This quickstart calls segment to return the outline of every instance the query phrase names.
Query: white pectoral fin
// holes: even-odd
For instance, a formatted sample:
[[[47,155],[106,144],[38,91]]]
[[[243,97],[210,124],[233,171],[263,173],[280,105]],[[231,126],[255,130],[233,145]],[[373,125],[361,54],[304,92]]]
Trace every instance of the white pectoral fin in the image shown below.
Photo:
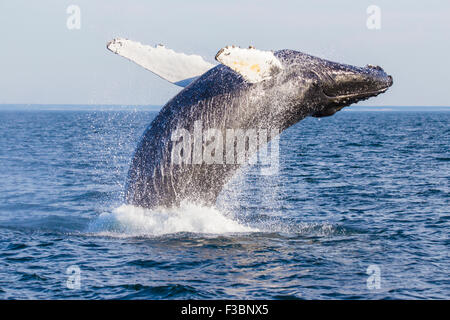
[[[210,69],[214,67],[214,65],[205,61],[200,55],[187,55],[183,53],[178,53],[161,45],[154,47],[146,45],[131,40],[118,38],[111,41],[107,44],[107,48],[111,51],[130,60],[170,82],[179,86],[184,87]]]
[[[228,46],[221,49],[216,55],[216,60],[230,68],[241,75],[245,80],[251,83],[257,83],[269,79],[283,68],[279,59],[274,56],[273,52],[269,51],[264,51],[255,49],[252,47],[245,49],[233,46]]]

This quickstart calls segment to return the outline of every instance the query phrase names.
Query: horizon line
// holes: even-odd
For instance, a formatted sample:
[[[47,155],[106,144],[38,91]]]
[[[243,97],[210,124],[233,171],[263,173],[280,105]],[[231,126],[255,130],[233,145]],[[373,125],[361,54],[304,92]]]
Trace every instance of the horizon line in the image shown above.
[[[85,103],[87,104],[81,103],[0,103],[0,106],[87,106],[85,107],[92,106],[106,106],[129,107],[162,107],[166,104],[119,104],[121,103],[115,104],[99,104]],[[450,105],[380,105],[376,106],[370,105],[350,105],[345,108],[353,107],[351,108],[359,107],[382,108],[387,108],[391,107],[396,108],[400,108],[404,107],[411,108],[415,108],[420,107],[425,108],[429,107],[430,108],[450,108]]]

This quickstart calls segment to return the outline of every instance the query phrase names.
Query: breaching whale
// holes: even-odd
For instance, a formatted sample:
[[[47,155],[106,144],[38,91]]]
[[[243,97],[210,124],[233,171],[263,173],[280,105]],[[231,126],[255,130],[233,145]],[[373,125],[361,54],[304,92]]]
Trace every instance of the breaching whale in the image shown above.
[[[274,137],[270,135],[255,148],[251,148],[249,131],[266,129],[270,132],[281,132],[308,116],[323,117],[332,115],[346,106],[385,92],[393,83],[392,77],[379,66],[368,65],[362,68],[329,61],[293,50],[263,51],[251,47],[247,49],[231,46],[221,48],[215,58],[220,64],[214,65],[203,60],[200,56],[177,53],[160,45],[153,47],[125,39],[114,39],[107,44],[108,49],[140,65],[167,80],[184,88],[164,106],[145,131],[135,151],[128,174],[125,196],[127,203],[147,208],[159,206],[169,207],[178,206],[183,199],[213,206],[222,188],[242,165],[242,161],[226,161],[227,159],[236,160],[235,151],[224,150],[229,141],[233,147],[243,135],[246,160],[265,143]],[[225,143],[222,138],[231,132],[233,136]],[[174,151],[177,147],[178,161],[174,161]],[[205,161],[206,152],[211,157],[214,161]],[[192,139],[196,132],[200,132],[200,137]]]

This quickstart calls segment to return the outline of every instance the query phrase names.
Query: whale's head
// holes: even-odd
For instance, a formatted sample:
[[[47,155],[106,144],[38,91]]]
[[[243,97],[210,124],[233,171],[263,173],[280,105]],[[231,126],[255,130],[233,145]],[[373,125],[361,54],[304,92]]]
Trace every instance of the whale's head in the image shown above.
[[[311,95],[313,98],[309,100],[314,102],[311,115],[315,117],[323,117],[332,115],[346,106],[375,96],[386,91],[393,83],[393,79],[379,66],[368,65],[364,67],[358,67],[329,61],[299,52],[291,50],[277,51],[276,55],[282,62],[289,77],[298,83],[302,97],[305,93],[304,87],[308,88],[307,94]]]

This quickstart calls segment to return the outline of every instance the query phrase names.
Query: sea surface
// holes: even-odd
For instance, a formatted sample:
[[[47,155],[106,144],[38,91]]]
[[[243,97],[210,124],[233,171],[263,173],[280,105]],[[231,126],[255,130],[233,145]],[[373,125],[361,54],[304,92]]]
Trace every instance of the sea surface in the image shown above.
[[[327,119],[307,118],[284,132],[280,139],[280,167],[275,174],[263,177],[255,167],[244,168],[226,187],[214,208],[186,202],[178,209],[143,209],[125,205],[123,199],[124,185],[132,154],[141,135],[157,113],[145,108],[109,106],[2,106],[0,110],[0,299],[450,299],[450,233],[450,111],[348,108]]]

